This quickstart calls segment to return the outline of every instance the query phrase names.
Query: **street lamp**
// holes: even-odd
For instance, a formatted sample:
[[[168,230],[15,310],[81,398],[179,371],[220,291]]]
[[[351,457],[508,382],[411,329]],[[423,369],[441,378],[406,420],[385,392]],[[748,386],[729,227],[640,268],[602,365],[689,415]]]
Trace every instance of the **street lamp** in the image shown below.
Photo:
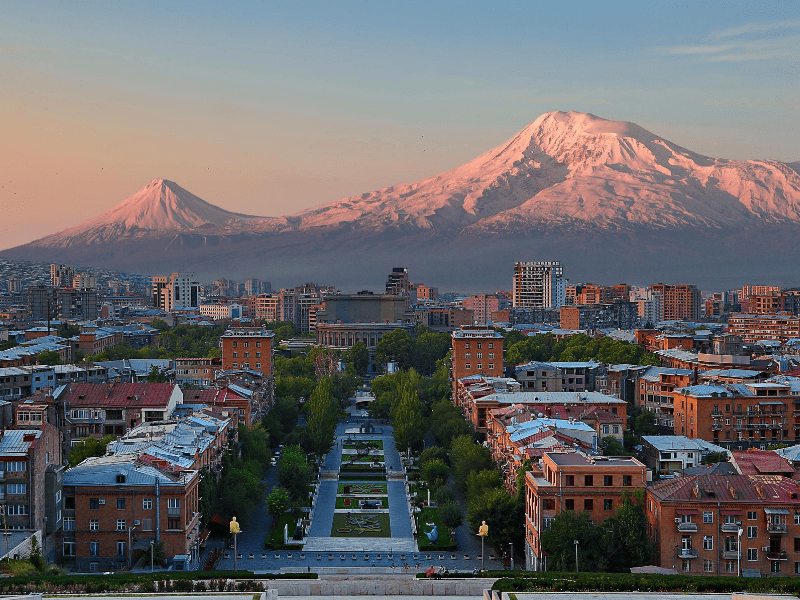
[[[237,537],[240,530],[240,526],[237,521],[235,515],[230,522],[230,532],[234,537],[234,571],[238,570],[237,569],[237,555],[238,551],[237,544]]]
[[[578,553],[579,540],[575,539],[574,541],[575,549],[576,568],[576,572],[579,572]]]
[[[510,570],[513,571],[514,569],[514,559],[513,546],[513,542],[511,542],[510,544],[509,542],[510,548]]]
[[[484,520],[479,528],[478,533],[481,539],[481,571],[484,571],[485,560],[484,553],[484,540],[488,533],[488,526]]]
[[[741,577],[741,537],[743,533],[743,528],[739,527],[737,533],[737,576]]]
[[[131,568],[132,557],[131,540],[131,536],[132,532],[136,529],[136,526],[133,527],[128,529],[128,565],[129,571]]]
[[[151,554],[151,574],[154,570],[154,540],[150,540]]]

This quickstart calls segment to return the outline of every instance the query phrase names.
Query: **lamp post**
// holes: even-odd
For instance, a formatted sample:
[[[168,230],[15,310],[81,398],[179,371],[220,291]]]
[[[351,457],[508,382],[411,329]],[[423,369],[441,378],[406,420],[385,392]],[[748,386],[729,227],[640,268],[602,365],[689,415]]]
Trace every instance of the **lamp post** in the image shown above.
[[[132,555],[131,540],[131,536],[133,531],[135,531],[136,527],[136,526],[133,527],[128,529],[128,565],[129,571],[131,568]]]
[[[484,571],[485,560],[484,551],[484,540],[488,533],[488,526],[484,520],[479,528],[478,533],[481,539],[481,571]]]
[[[154,540],[150,540],[151,558],[151,574],[154,570]]]
[[[230,532],[234,537],[234,571],[238,570],[237,569],[237,555],[238,551],[237,544],[237,537],[240,530],[240,526],[237,521],[235,515],[230,522]]]
[[[510,548],[510,570],[513,571],[514,569],[514,559],[513,546],[513,542],[511,542],[510,544],[509,542]]]
[[[574,541],[575,549],[576,568],[576,572],[579,572],[578,553],[579,540],[575,539]]]
[[[737,576],[741,577],[741,537],[743,533],[743,528],[739,527],[737,533]]]

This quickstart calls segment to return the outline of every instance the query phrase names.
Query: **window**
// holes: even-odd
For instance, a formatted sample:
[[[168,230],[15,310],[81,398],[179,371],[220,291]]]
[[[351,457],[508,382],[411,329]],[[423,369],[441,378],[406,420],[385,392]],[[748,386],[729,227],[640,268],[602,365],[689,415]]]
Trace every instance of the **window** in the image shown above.
[[[90,572],[95,572],[98,570],[99,564],[98,562],[90,562],[89,569]]]
[[[471,359],[471,354],[472,353],[468,352],[464,354],[466,359]]]
[[[706,550],[713,550],[713,536],[703,536],[703,549]]]
[[[681,549],[684,550],[691,550],[692,548],[692,539],[690,535],[683,535],[681,538]]]
[[[237,341],[233,341],[232,345],[234,348],[238,347],[238,343]]]
[[[99,553],[100,547],[99,549],[100,544],[99,541],[90,541],[90,556],[96,557],[100,555]]]
[[[747,560],[750,561],[757,561],[758,559],[758,549],[756,548],[748,548],[747,551]]]
[[[26,462],[22,461],[6,461],[4,467],[5,465],[5,471],[10,472],[26,472]]]
[[[565,510],[567,510],[574,511],[575,507],[575,503],[574,499],[570,498],[566,499],[565,500]]]
[[[567,486],[575,486],[574,475],[569,474],[571,475],[564,475],[564,485]]]
[[[89,501],[89,507],[91,510],[95,510],[99,509],[99,499],[97,498],[90,498]]]
[[[90,532],[91,531],[99,531],[99,520],[90,520],[89,525]]]
[[[703,523],[704,523],[708,524],[713,523],[713,511],[704,511],[703,514]]]
[[[737,565],[736,561],[731,560],[727,560],[726,562],[725,560],[725,572],[728,573],[735,573],[737,569]]]
[[[770,567],[770,572],[773,573],[780,573],[781,571],[781,565],[782,561],[778,560],[771,560],[770,563],[771,569]]]
[[[488,344],[488,348],[492,349],[494,348],[494,344],[493,342],[489,342]]]
[[[609,511],[613,510],[613,499],[604,499],[603,503],[605,511]]]
[[[758,536],[758,527],[756,526],[747,526],[747,538],[752,539],[759,537]]]
[[[63,527],[64,531],[75,531],[75,518],[73,517],[65,517],[63,523]]]
[[[466,350],[467,349],[470,349],[470,342],[466,342],[464,346]]]
[[[153,529],[153,519],[142,519],[142,530],[145,531],[152,531]]]
[[[471,364],[470,363],[466,363],[465,366],[466,369],[470,369],[471,368]]]
[[[593,476],[591,475],[585,475],[584,485],[588,487],[594,486],[593,485]]]
[[[488,366],[489,369],[492,370],[495,368],[494,365],[494,363],[489,363]]]
[[[6,507],[7,514],[10,516],[23,516],[28,514],[28,505],[16,505],[8,504]]]
[[[623,486],[631,486],[632,484],[632,476],[630,475],[623,475]]]
[[[477,344],[477,348],[480,349],[482,348],[482,342],[478,342]]]
[[[794,524],[796,525],[800,525],[800,513],[796,512],[794,515]]]
[[[483,353],[481,352],[476,353],[476,359],[482,359],[483,357]]]
[[[151,510],[152,508],[152,499],[150,498],[143,498],[142,503],[142,509],[145,510]]]
[[[490,359],[494,359],[494,357],[495,357],[493,352],[492,352],[488,354],[488,358]]]
[[[584,499],[584,511],[592,511],[593,509],[593,499],[588,498],[590,499]]]
[[[713,561],[708,559],[704,559],[703,566],[703,571],[709,573],[713,572],[713,565],[714,565]]]
[[[260,348],[261,347],[261,343],[260,341],[256,341],[256,347]]]
[[[116,503],[118,511],[119,510],[124,510],[126,507],[126,502],[125,498],[117,498]]]
[[[66,557],[75,557],[75,541],[63,541],[63,555]]]
[[[689,560],[682,560],[682,564],[681,566],[682,572],[690,572],[691,568],[691,561]]]
[[[233,352],[233,358],[237,358],[238,356],[238,352]]]
[[[737,523],[736,515],[728,514],[724,516],[724,523],[733,525]]]
[[[126,556],[126,541],[118,540],[116,544],[117,555],[118,557],[122,556]]]
[[[116,522],[116,530],[119,531],[126,531],[126,520],[122,519],[118,519]]]
[[[10,495],[22,495],[26,494],[27,488],[27,484],[8,484],[6,487],[6,493]]]
[[[480,370],[481,368],[482,370],[482,363],[477,363],[476,368]]]
[[[747,514],[747,519],[750,520],[757,520],[757,511],[748,511]]]
[[[800,574],[800,562],[795,562],[794,565],[794,571],[795,575],[796,575]]]
[[[261,358],[261,352],[256,352],[255,355],[256,358]]]
[[[611,475],[604,475],[604,486],[613,486],[613,476]]]

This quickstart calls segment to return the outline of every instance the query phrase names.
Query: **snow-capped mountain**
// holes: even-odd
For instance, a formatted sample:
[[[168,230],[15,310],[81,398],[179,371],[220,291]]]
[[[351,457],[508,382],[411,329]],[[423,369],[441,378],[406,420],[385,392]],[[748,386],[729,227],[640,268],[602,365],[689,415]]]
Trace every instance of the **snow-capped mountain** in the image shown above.
[[[258,217],[231,213],[206,202],[170,181],[156,180],[103,215],[60,233],[2,252],[5,257],[77,262],[144,272],[168,269],[185,269],[212,276],[249,276],[338,277],[364,284],[364,269],[379,268],[378,280],[388,267],[405,264],[433,282],[463,273],[489,285],[503,285],[515,260],[560,259],[574,265],[571,280],[610,277],[631,281],[638,272],[646,281],[674,276],[698,282],[698,269],[706,269],[708,277],[742,276],[749,267],[759,277],[771,271],[793,278],[789,264],[800,228],[800,179],[798,163],[710,158],[688,151],[634,124],[604,120],[591,114],[555,112],[544,114],[504,144],[455,169],[415,183],[399,184],[280,218]]]

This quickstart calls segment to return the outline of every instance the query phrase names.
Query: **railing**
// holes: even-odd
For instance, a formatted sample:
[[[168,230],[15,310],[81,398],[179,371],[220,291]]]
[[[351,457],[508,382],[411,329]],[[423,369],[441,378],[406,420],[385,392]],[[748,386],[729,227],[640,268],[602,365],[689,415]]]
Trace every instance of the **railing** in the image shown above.
[[[787,553],[784,551],[767,551],[767,558],[771,560],[787,560]]]
[[[722,429],[722,425],[718,423],[714,423],[712,426],[712,430],[720,430]]]
[[[767,531],[771,533],[787,533],[788,529],[786,523],[779,523],[767,522]]]
[[[683,549],[683,548],[679,550],[678,557],[685,559],[697,558],[699,552],[695,549],[691,548]]]
[[[685,532],[694,532],[698,531],[698,527],[696,523],[690,522],[679,522],[678,525],[678,531]]]
[[[168,508],[168,516],[171,517],[180,517],[181,513],[181,508]]]
[[[741,557],[741,552],[737,550],[723,550],[722,555],[724,560],[725,559],[740,559]]]
[[[721,530],[725,532],[730,532],[737,533],[740,526],[738,523],[723,523],[721,527]]]

